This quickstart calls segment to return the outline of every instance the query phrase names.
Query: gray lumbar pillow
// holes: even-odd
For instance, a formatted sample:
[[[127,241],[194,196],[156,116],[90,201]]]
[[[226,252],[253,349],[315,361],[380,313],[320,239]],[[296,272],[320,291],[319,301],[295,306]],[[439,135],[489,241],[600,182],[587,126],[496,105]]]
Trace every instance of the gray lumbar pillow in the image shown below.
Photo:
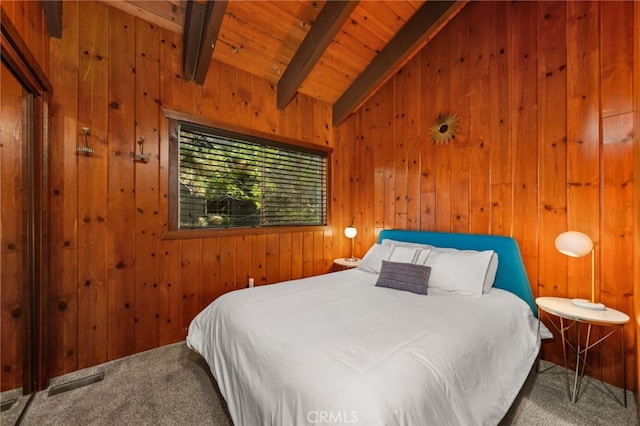
[[[425,295],[427,294],[427,285],[431,269],[427,266],[408,263],[394,262],[383,260],[379,276],[375,286],[391,288],[415,293]]]

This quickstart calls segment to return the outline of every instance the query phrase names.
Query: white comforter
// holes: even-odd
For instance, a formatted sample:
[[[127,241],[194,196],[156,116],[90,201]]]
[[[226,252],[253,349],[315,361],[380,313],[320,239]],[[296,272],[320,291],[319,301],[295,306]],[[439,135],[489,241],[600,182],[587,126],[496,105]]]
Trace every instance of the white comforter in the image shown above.
[[[539,350],[538,323],[527,304],[511,293],[496,289],[479,298],[448,294],[430,294],[426,296],[374,286],[377,275],[355,269],[300,280],[231,292],[219,298],[199,314],[190,325],[187,344],[205,358],[226,400],[234,423],[239,426],[254,425],[352,424],[369,425],[474,425],[497,424],[509,408],[526,378]]]

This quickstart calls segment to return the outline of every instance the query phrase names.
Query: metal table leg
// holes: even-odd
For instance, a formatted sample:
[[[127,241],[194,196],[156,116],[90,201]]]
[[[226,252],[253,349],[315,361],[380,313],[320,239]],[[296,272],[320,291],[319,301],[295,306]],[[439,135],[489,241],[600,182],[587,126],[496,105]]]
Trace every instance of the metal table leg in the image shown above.
[[[560,321],[560,327],[556,326],[555,322],[550,321],[554,328],[560,333],[562,342],[566,382],[568,395],[571,401],[575,403],[579,395],[582,379],[586,371],[588,359],[589,350],[595,346],[600,344],[617,331],[620,331],[621,339],[621,357],[623,380],[623,403],[618,398],[600,378],[600,381],[607,391],[613,397],[622,405],[627,406],[626,364],[624,354],[624,324],[616,326],[610,332],[599,338],[596,342],[591,343],[592,324],[588,323],[587,333],[585,345],[581,347],[581,329],[579,321],[569,320],[566,326],[564,317],[559,317]],[[573,381],[573,387],[570,385],[568,360],[569,356],[566,346],[575,351],[576,363]],[[577,342],[575,346],[568,340],[566,332],[574,326],[577,328]]]

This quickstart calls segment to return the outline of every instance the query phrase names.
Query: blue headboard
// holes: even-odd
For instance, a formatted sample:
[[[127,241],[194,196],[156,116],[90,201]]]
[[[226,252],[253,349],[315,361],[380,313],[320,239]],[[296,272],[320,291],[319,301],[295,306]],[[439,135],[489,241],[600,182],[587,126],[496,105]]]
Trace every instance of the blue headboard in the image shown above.
[[[512,292],[528,303],[533,313],[537,318],[537,308],[522,259],[518,244],[513,238],[502,236],[417,231],[403,230],[381,230],[378,240],[380,244],[383,239],[388,239],[408,242],[428,244],[440,247],[448,247],[469,250],[494,250],[498,256],[498,267],[494,287]]]

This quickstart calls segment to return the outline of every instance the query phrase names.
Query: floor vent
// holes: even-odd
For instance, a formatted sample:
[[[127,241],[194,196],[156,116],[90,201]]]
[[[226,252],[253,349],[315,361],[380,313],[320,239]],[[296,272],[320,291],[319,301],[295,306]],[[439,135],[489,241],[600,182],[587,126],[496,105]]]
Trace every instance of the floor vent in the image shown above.
[[[6,401],[2,401],[0,404],[0,412],[3,412],[10,409],[13,405],[18,399],[19,398],[13,398]]]
[[[72,390],[86,386],[103,380],[104,376],[104,371],[87,377],[75,380],[62,384],[54,386],[49,389],[48,396],[49,397]]]

